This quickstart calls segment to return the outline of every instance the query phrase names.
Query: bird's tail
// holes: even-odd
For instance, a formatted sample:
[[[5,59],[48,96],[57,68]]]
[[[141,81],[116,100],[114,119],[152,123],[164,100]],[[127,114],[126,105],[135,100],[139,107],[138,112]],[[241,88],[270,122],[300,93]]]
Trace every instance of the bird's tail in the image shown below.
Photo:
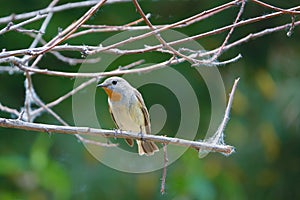
[[[160,150],[159,149],[155,143],[151,141],[143,141],[137,140],[138,150],[139,155],[144,155],[144,154],[148,156],[152,155],[156,152]]]

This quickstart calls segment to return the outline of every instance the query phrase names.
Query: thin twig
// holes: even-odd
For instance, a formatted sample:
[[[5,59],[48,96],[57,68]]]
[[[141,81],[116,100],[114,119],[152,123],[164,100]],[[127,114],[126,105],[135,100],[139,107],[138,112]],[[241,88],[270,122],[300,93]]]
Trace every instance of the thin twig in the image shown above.
[[[227,124],[230,117],[228,116],[230,116],[230,112],[232,105],[234,94],[236,90],[237,85],[240,79],[241,78],[237,78],[237,80],[236,78],[232,87],[232,89],[229,95],[229,98],[225,113],[224,118],[221,124],[220,128],[220,132],[224,132],[224,130]]]
[[[127,24],[120,26],[116,26],[98,25],[84,25],[84,24],[80,27],[85,28],[90,28],[87,30],[81,31],[73,34],[68,38],[74,38],[79,36],[89,34],[87,33],[105,32],[121,31],[130,30],[149,30],[149,27],[147,26],[138,26],[132,27],[132,25],[136,25],[142,21],[143,21],[143,18],[136,20]],[[151,15],[149,13],[146,16],[148,19]]]
[[[214,56],[209,60],[214,61],[222,54],[222,52],[224,47],[227,43],[234,30],[236,25],[242,14],[243,13],[246,0],[243,0],[241,5],[240,8],[240,9],[234,22],[233,25],[230,30],[222,44],[219,48],[219,49],[215,55],[214,53]]]
[[[126,24],[123,26],[127,27],[139,24],[141,22],[145,20],[142,18],[141,18],[137,20]],[[149,13],[144,16],[148,19],[151,17],[151,14]]]
[[[12,114],[16,116],[19,116],[20,114],[20,112],[15,109],[10,108],[6,106],[3,106],[0,102],[0,110],[4,112]]]
[[[34,11],[21,14],[13,14],[10,16],[0,18],[0,24],[7,23],[8,23],[15,20],[19,20],[31,18],[36,16],[40,14],[54,13],[72,9],[76,8],[93,6],[99,2],[98,0],[90,0],[88,1],[84,1],[72,3],[68,3],[51,8],[46,8]],[[126,2],[131,0],[110,0],[106,3],[108,4],[112,4],[118,2]]]
[[[70,65],[75,65],[81,63],[96,63],[100,61],[100,58],[87,58],[83,59],[73,58],[67,57],[61,54],[60,52],[56,51],[56,47],[54,52],[54,50],[49,52],[50,53],[54,55],[57,59],[67,63]],[[33,38],[35,38],[38,36],[32,32],[25,32],[27,35]],[[40,38],[39,41],[42,45],[46,45],[48,43],[42,38]],[[35,67],[39,68],[35,65],[37,64],[35,63],[31,65],[31,67]],[[83,51],[84,47],[82,46],[80,46],[81,52]],[[24,62],[26,62],[26,57],[25,57],[23,58]],[[30,58],[29,61],[32,57],[27,57],[28,58]],[[66,46],[64,45],[63,45],[64,47]],[[31,56],[33,55],[31,54],[30,54]],[[27,55],[29,54],[24,54]],[[37,62],[36,60],[35,62]]]
[[[36,34],[44,34],[44,32],[40,32],[39,30],[31,29],[30,29],[19,28],[15,29],[15,31],[20,33],[27,34],[35,33]]]
[[[179,63],[184,61],[184,58],[178,59],[171,58],[171,59],[160,63],[145,67],[136,69],[120,70],[116,70],[107,72],[89,73],[80,73],[64,72],[54,71],[46,69],[37,69],[24,66],[19,63],[14,62],[15,65],[19,68],[24,71],[32,72],[42,74],[53,76],[59,76],[72,78],[76,77],[87,78],[99,77],[104,76],[114,76],[127,74],[138,73],[143,73],[166,67],[170,65]]]
[[[140,65],[146,61],[143,59],[136,61],[124,66],[120,66],[117,70],[123,71],[121,70],[127,70],[137,66]]]
[[[58,35],[51,40],[45,45],[43,46],[46,48],[42,50],[31,55],[27,60],[36,56],[38,56],[32,64],[32,68],[34,68],[36,65],[41,59],[43,54],[62,42],[66,40],[71,35],[84,23],[107,1],[108,0],[102,0],[102,1],[98,3],[90,9],[79,19],[75,22],[70,25],[65,29],[59,33],[58,34]]]
[[[233,98],[238,82],[240,78],[236,78],[238,79],[235,79],[232,89],[230,93],[229,98],[225,112],[223,119],[217,130],[214,135],[204,140],[203,141],[213,145],[225,145],[224,140],[224,131],[229,120],[230,112],[233,100]],[[199,158],[203,158],[205,156],[210,152],[205,149],[201,148],[199,150],[199,155],[198,153]],[[234,149],[231,151],[234,152]],[[227,155],[229,154],[225,154],[223,155]]]
[[[10,31],[14,30],[23,26],[30,23],[41,19],[46,17],[48,15],[43,14],[45,15],[38,15],[33,18],[30,19],[15,25],[12,25],[10,24],[6,27],[1,30],[0,31],[0,35]]]
[[[18,73],[23,73],[23,71],[16,67],[8,66],[0,66],[0,74],[3,73],[7,73],[11,75],[11,74]]]
[[[44,53],[50,50],[54,47],[67,39],[71,35],[84,23],[108,0],[102,0],[99,2],[85,13],[82,17],[75,22],[73,23],[55,37],[50,41],[48,42],[46,46],[47,48],[44,50],[36,53],[36,55],[39,55]]]
[[[165,194],[165,190],[166,192],[165,188],[166,180],[167,172],[168,160],[169,162],[168,158],[167,151],[167,146],[164,142],[163,146],[164,156],[164,163],[163,172],[161,180],[161,187],[160,191],[162,195]]]
[[[90,144],[103,147],[117,147],[118,145],[119,144],[111,143],[107,143],[99,142],[92,140],[86,139],[78,134],[75,135],[79,141],[85,144]]]
[[[283,14],[288,14],[293,15],[300,14],[300,11],[296,11],[288,9],[284,9],[274,6],[271,5],[258,0],[250,0],[253,2],[264,7],[272,9],[276,11],[279,11],[285,13]]]
[[[292,34],[295,27],[295,15],[292,15],[291,17],[291,21],[292,21],[289,29],[287,33],[287,36],[290,37],[291,37]]]
[[[25,73],[25,77],[26,77],[24,81],[25,94],[24,105],[24,112],[26,115],[23,114],[23,116],[27,116],[23,120],[30,121],[34,118],[31,118],[31,106],[34,102],[32,101],[31,82],[31,78],[28,71],[26,72]]]
[[[194,59],[191,58],[183,54],[182,54],[178,51],[169,45],[168,44],[161,36],[160,34],[156,32],[157,29],[153,26],[149,19],[147,18],[139,4],[137,0],[133,0],[133,2],[137,10],[140,14],[153,33],[154,35],[163,46],[173,53],[173,55],[176,55],[180,57],[185,59],[185,60],[190,62],[192,64],[197,64],[201,62],[201,61]]]
[[[73,89],[69,92],[62,96],[61,96],[55,100],[45,105],[46,108],[50,108],[57,105],[69,97],[73,95],[84,88],[93,83],[97,81],[99,79],[95,78],[93,78],[83,83],[77,87]],[[33,111],[32,112],[33,115],[36,115],[44,110],[44,107],[41,107]]]
[[[47,16],[43,23],[42,24],[40,28],[39,33],[35,36],[33,41],[30,46],[29,49],[36,47],[38,43],[42,38],[42,34],[40,33],[45,33],[47,27],[50,22],[51,18],[52,18],[53,14],[51,11]],[[60,0],[53,0],[48,6],[49,9],[53,8],[58,2]],[[31,58],[33,57],[31,56],[25,55],[23,58],[23,59],[26,64],[29,60],[26,59]],[[35,67],[40,59],[42,58],[40,57],[38,57],[33,64],[32,67]]]
[[[53,15],[53,12],[50,12],[45,19],[41,26],[39,30],[40,33],[45,33],[46,31],[46,29]],[[31,44],[29,48],[35,48],[42,36],[42,34],[38,34],[34,39],[34,40]],[[58,2],[60,0],[54,0],[49,4],[48,8],[50,9],[54,7]]]

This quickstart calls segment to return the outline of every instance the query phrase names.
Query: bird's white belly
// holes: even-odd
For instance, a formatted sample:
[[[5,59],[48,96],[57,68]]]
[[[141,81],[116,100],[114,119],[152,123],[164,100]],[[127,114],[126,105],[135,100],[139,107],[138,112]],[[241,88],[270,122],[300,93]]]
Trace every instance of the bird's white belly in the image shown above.
[[[110,107],[114,116],[116,122],[121,130],[128,131],[137,132],[135,133],[139,133],[141,132],[140,127],[135,121],[134,122],[131,116],[130,117],[129,109],[125,109],[127,108],[125,106],[115,105]]]

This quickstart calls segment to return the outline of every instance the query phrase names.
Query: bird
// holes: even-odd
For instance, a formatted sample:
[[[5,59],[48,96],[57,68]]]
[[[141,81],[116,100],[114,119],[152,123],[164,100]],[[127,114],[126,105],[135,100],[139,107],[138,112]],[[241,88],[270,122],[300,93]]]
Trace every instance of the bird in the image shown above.
[[[144,134],[151,134],[151,127],[149,114],[144,102],[143,98],[141,94],[137,89],[132,86],[123,78],[114,76],[106,79],[103,83],[97,85],[97,87],[102,87],[108,96],[108,101],[109,111],[117,129],[125,131],[129,131],[134,133],[141,134],[141,139]],[[138,147],[138,154],[149,156],[160,150],[154,142],[142,140],[136,140]],[[129,146],[133,147],[134,143],[133,139],[127,138],[125,140]]]

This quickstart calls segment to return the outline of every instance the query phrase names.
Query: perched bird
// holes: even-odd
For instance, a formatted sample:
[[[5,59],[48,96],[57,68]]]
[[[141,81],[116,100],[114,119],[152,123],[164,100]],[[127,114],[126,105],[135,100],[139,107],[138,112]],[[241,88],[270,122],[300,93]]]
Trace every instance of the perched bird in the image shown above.
[[[138,90],[131,86],[127,81],[122,78],[118,77],[110,77],[96,87],[102,87],[108,95],[108,99],[109,111],[115,124],[118,129],[126,131],[130,131],[139,134],[151,134],[151,128],[148,110],[145,105],[142,96]],[[138,151],[139,155],[152,155],[159,150],[157,146],[154,142],[150,141],[136,140],[138,147]],[[125,139],[129,146],[133,147],[133,139],[129,139]]]

